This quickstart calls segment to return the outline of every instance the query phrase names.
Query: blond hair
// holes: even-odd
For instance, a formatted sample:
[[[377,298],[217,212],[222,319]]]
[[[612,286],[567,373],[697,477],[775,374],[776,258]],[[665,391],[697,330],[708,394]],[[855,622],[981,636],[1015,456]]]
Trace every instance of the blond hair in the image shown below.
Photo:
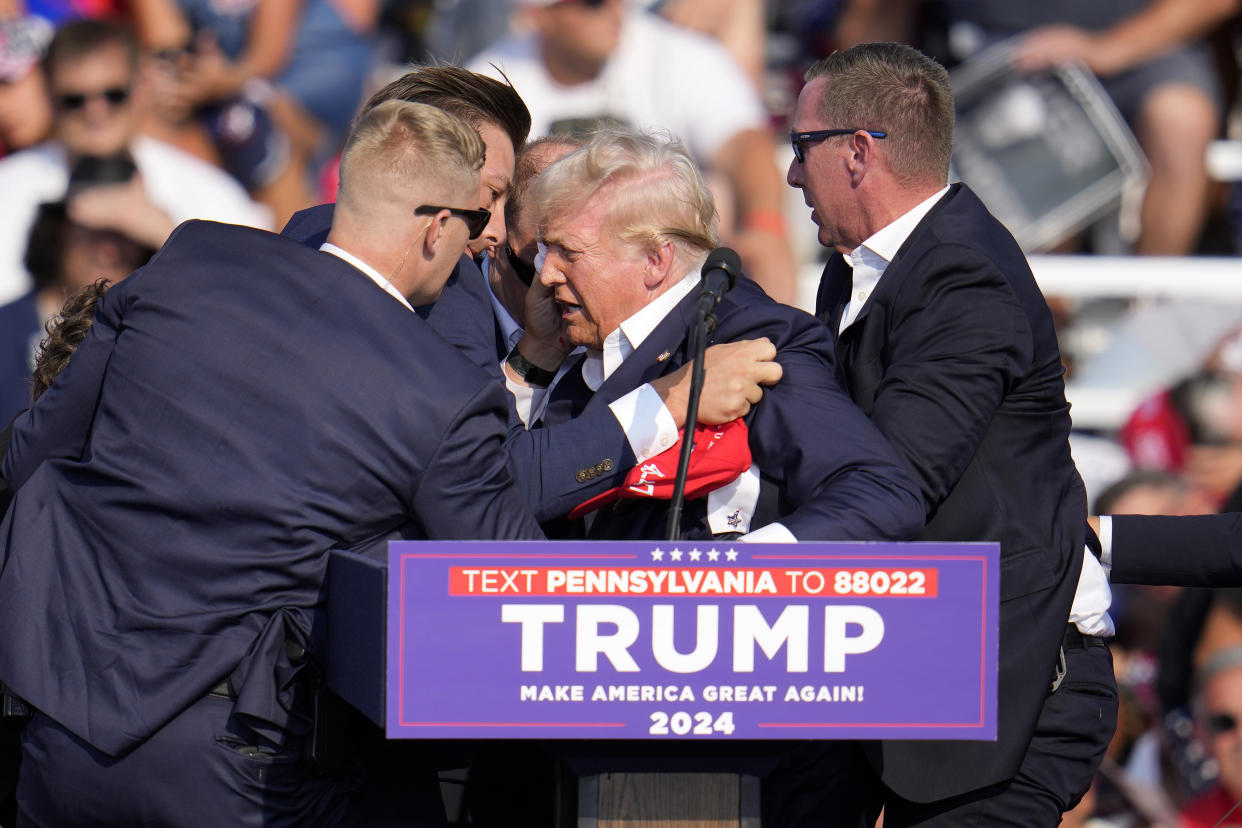
[[[338,202],[354,211],[364,211],[368,205],[405,204],[417,193],[437,197],[473,195],[478,189],[479,173],[484,161],[485,146],[477,131],[458,117],[428,105],[390,99],[359,116],[342,153]]]
[[[603,217],[604,229],[624,241],[650,251],[671,242],[680,265],[694,267],[719,243],[715,228],[717,216],[713,198],[697,166],[683,145],[666,133],[646,133],[618,127],[605,127],[593,134],[585,146],[561,159],[536,178],[530,191],[529,206],[541,224],[578,211],[601,192],[607,190],[608,200]]]

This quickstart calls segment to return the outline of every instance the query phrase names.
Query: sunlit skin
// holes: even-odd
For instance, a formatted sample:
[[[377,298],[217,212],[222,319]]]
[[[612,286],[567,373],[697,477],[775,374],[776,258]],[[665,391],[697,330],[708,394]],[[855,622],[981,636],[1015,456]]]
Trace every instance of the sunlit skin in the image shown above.
[[[857,223],[858,213],[854,208],[851,190],[852,176],[846,166],[850,140],[847,135],[806,145],[804,164],[792,158],[787,175],[789,185],[801,190],[806,204],[813,209],[811,217],[818,227],[818,239],[821,245],[848,254],[870,235]],[[821,77],[809,82],[799,95],[791,131],[802,132],[834,128],[817,111],[826,80]]]
[[[36,66],[20,78],[0,86],[0,142],[5,150],[12,152],[30,146],[46,137],[52,125],[52,114],[41,72]]]
[[[491,218],[483,233],[469,243],[469,250],[474,257],[486,252],[493,255],[506,239],[504,209],[509,193],[514,172],[515,154],[512,142],[504,131],[494,124],[485,121],[478,129],[486,148],[485,160],[480,176],[479,207],[491,211]]]
[[[539,274],[540,282],[551,289],[565,327],[564,334],[572,344],[601,350],[606,336],[666,288],[662,276],[656,272],[657,262],[652,255],[633,245],[619,240],[605,225],[604,218],[607,196],[598,192],[583,208],[569,215],[552,217],[542,228],[541,239],[547,247],[547,254]]]

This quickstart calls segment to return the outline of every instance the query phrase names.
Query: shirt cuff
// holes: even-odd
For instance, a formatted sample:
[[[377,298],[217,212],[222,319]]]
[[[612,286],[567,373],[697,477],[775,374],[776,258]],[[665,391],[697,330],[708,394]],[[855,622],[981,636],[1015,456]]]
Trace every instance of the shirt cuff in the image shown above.
[[[528,429],[541,417],[547,401],[549,389],[526,385],[512,378],[506,368],[507,357],[500,365],[501,373],[505,380],[506,387],[514,399],[515,408],[518,416]]]
[[[675,421],[658,394],[649,384],[645,384],[610,403],[609,407],[623,430],[638,462],[643,462],[673,446],[679,437]]]
[[[1113,555],[1112,545],[1113,537],[1112,516],[1102,515],[1099,519],[1100,528],[1098,533],[1101,546],[1100,562],[1106,573],[1111,576],[1111,572]]]
[[[784,525],[778,522],[774,522],[739,537],[738,541],[749,543],[757,542],[770,543],[796,543],[797,539]]]

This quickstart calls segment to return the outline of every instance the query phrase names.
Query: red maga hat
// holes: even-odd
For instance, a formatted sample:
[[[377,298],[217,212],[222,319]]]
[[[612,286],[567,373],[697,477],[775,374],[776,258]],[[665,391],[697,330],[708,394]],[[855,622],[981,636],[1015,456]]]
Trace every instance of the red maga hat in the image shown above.
[[[694,446],[689,461],[685,493],[686,500],[696,499],[735,480],[751,466],[752,460],[748,442],[748,428],[743,420],[737,419],[720,426],[698,425],[694,431]],[[623,498],[668,500],[672,498],[683,441],[681,437],[672,447],[631,469],[622,485],[604,492],[582,503],[569,512],[568,519],[574,520]]]

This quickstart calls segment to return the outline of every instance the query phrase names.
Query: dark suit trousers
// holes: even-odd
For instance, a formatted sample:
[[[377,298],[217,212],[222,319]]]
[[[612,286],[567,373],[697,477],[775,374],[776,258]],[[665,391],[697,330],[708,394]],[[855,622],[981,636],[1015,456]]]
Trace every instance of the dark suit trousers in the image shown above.
[[[208,696],[192,705],[127,755],[116,759],[98,751],[41,713],[36,713],[22,732],[22,765],[18,785],[18,825],[42,828],[69,826],[257,826],[335,826],[345,822],[351,792],[358,781],[317,776],[302,762],[300,740],[282,746],[264,743],[231,715],[231,699]]]
[[[1065,650],[1066,676],[1059,688],[1047,696],[1032,739],[1015,779],[943,801],[926,804],[908,802],[889,795],[885,797],[884,828],[992,828],[997,825],[1018,828],[1056,828],[1063,812],[1075,806],[1088,789],[1116,727],[1118,701],[1111,656],[1106,647],[1096,646]]]
[[[1103,646],[1066,651],[1066,676],[1057,691],[1047,696],[1030,745],[1015,779],[933,803],[915,803],[900,799],[885,789],[860,751],[850,742],[795,743],[763,784],[763,828],[856,828],[873,825],[883,806],[885,828],[995,828],[1056,828],[1063,812],[1075,806],[1090,785],[1114,731],[1117,712],[1117,695],[1110,652]]]

